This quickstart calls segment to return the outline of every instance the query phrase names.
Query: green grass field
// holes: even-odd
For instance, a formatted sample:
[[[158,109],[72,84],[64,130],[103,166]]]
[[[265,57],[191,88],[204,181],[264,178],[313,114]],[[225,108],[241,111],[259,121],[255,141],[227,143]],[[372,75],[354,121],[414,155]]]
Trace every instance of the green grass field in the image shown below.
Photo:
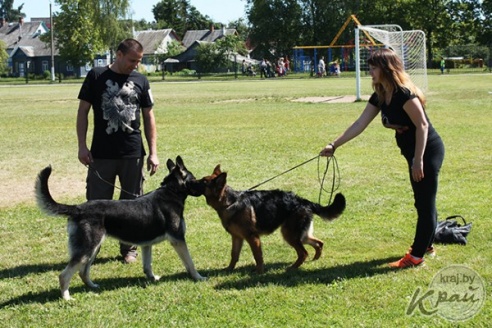
[[[492,276],[492,230],[491,211],[492,147],[490,133],[492,126],[492,74],[429,76],[428,115],[446,144],[446,156],[441,174],[438,207],[441,218],[458,213],[474,224],[467,245],[437,245],[437,257],[426,261],[426,267],[401,271],[388,270],[387,263],[402,256],[412,242],[416,219],[404,158],[400,155],[391,131],[383,128],[378,119],[357,139],[336,150],[341,179],[340,190],[347,197],[347,209],[340,218],[328,224],[315,217],[315,235],[325,242],[324,255],[317,261],[308,261],[297,271],[284,270],[296,259],[295,251],[282,240],[279,232],[262,238],[267,273],[260,275],[251,273],[254,263],[250,249],[245,244],[236,270],[232,273],[222,272],[230,260],[230,237],[223,229],[215,212],[207,206],[203,197],[187,199],[186,216],[188,245],[198,271],[209,278],[204,282],[194,282],[188,278],[178,258],[167,241],[154,247],[154,272],[162,277],[158,283],[147,282],[140,264],[124,265],[118,259],[118,243],[107,239],[92,269],[91,276],[102,287],[97,292],[86,288],[78,276],[74,276],[70,290],[75,302],[64,302],[60,297],[58,277],[67,260],[66,219],[48,217],[38,210],[33,200],[33,187],[36,174],[49,163],[53,166],[50,186],[55,199],[70,204],[84,201],[85,169],[78,161],[75,122],[79,85],[1,86],[0,173],[0,320],[5,327],[352,327],[489,327],[492,314],[491,286]],[[291,101],[303,97],[354,95],[355,80],[343,79],[286,79],[152,84],[159,138],[158,142],[161,170],[145,182],[147,192],[157,187],[166,173],[165,160],[181,155],[189,169],[198,177],[210,174],[218,162],[229,175],[229,184],[236,189],[246,189],[314,156],[355,119],[364,107],[364,103],[301,103]],[[459,264],[474,270],[485,280],[488,298],[476,316],[464,322],[452,322],[438,315],[425,315],[418,309],[408,316],[407,309],[417,288],[425,291],[438,271],[452,264]],[[306,198],[317,202],[319,190],[317,161],[313,161],[264,185],[263,189],[279,188],[293,191]],[[326,193],[321,202],[329,201]]]

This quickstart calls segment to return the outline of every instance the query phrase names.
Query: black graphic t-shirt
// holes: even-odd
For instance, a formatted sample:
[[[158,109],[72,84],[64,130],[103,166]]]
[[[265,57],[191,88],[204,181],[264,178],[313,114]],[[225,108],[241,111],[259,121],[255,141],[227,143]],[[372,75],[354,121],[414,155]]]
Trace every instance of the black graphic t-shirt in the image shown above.
[[[143,146],[140,117],[142,108],[148,108],[153,106],[153,98],[147,78],[141,74],[135,71],[128,75],[115,73],[107,66],[94,68],[89,72],[81,88],[78,99],[86,101],[92,104],[94,116],[94,129],[91,150],[93,158],[107,159],[139,158],[145,156],[145,150]]]
[[[378,97],[376,93],[373,93],[369,100],[370,103],[380,109],[382,122],[385,127],[393,128],[396,126],[403,127],[403,129],[395,130],[395,136],[397,144],[401,150],[402,154],[411,155],[412,157],[415,150],[416,134],[416,128],[412,121],[403,108],[404,104],[409,100],[413,99],[417,96],[413,94],[407,89],[403,88],[399,88],[393,95],[389,104],[383,103],[379,105]],[[424,113],[428,122],[428,132],[427,143],[428,143],[440,137],[439,136],[427,116],[426,110]]]

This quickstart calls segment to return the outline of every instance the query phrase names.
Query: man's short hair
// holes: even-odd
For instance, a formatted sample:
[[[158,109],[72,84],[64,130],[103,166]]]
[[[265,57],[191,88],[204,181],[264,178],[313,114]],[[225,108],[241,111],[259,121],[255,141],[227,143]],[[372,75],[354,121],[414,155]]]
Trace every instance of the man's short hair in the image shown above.
[[[128,52],[132,50],[138,53],[143,53],[143,48],[142,44],[138,41],[134,39],[130,38],[123,40],[118,46],[117,51],[121,51],[124,55],[128,53]]]

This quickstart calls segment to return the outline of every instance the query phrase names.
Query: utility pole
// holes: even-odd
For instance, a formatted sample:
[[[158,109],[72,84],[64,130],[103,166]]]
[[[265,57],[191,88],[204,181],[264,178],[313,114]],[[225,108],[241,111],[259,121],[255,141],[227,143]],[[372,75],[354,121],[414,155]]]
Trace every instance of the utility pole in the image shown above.
[[[55,69],[54,50],[54,26],[52,10],[52,4],[51,0],[50,1],[50,23],[51,43],[51,81],[54,82],[55,80]]]

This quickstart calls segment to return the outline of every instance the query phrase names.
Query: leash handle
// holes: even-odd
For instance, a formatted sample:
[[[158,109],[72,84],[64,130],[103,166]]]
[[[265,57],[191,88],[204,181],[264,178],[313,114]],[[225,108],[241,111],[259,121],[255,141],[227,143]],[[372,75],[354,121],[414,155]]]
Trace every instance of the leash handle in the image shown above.
[[[291,171],[314,160],[320,157],[320,155],[316,155],[316,156],[312,158],[285,171],[279,174],[260,183],[248,189],[248,190],[252,190],[274,179]]]
[[[332,198],[335,191],[339,189],[340,183],[340,175],[338,163],[335,156],[333,155],[327,158],[327,162],[325,170],[321,179],[320,176],[320,163],[318,159],[318,180],[320,184],[320,188],[318,200],[318,204],[321,204],[321,196],[323,191],[330,194],[329,200],[328,204],[331,204]],[[332,167],[333,174],[332,175],[332,180],[331,191],[325,190],[324,185],[325,180],[332,158],[334,164]]]

